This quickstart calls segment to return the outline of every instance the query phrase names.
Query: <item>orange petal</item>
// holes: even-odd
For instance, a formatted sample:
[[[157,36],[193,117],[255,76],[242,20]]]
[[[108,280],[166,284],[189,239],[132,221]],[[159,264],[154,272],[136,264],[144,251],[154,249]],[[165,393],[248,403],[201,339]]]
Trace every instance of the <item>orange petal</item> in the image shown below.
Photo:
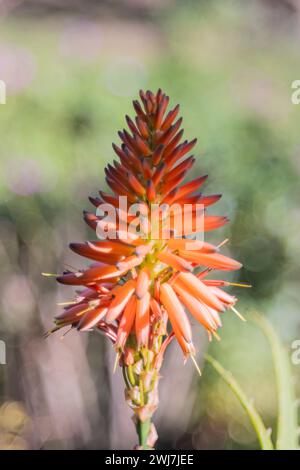
[[[220,301],[210,290],[203,282],[194,275],[190,273],[180,273],[176,281],[174,282],[182,282],[189,293],[209,306],[219,311],[224,311],[225,309],[223,305]]]
[[[166,309],[175,334],[177,338],[180,337],[188,344],[192,343],[192,336],[191,327],[188,319],[183,307],[178,298],[172,287],[167,283],[163,283],[160,288],[160,298],[161,302]]]
[[[77,328],[81,331],[85,331],[90,329],[94,327],[99,321],[103,319],[107,312],[107,308],[106,308],[101,307],[97,308],[87,312],[81,319],[79,323]]]
[[[150,166],[149,159],[144,157],[141,161],[143,169],[143,175],[146,180],[149,180],[152,176],[153,172],[153,168]]]
[[[86,242],[88,243],[72,243],[69,245],[72,251],[80,255],[93,260],[105,262],[107,264],[114,264],[119,260],[121,255],[117,253],[110,253],[102,251],[94,247],[92,243]]]
[[[197,321],[203,325],[206,329],[211,330],[215,330],[216,326],[215,322],[212,317],[210,312],[206,306],[201,302],[187,292],[185,288],[182,287],[182,285],[174,283],[174,291],[178,294],[180,299],[184,304]]]
[[[135,249],[134,245],[130,246],[127,245],[123,243],[116,241],[107,240],[103,241],[97,241],[87,242],[87,245],[95,251],[99,253],[107,253],[116,254],[124,256],[127,256],[133,253],[134,248]]]
[[[157,319],[161,319],[163,315],[159,304],[153,297],[151,297],[150,302],[150,306],[151,310],[156,318]]]
[[[147,182],[147,197],[150,202],[153,202],[155,200],[156,196],[156,192],[155,187],[153,181],[149,179]]]
[[[126,341],[132,329],[134,323],[136,312],[136,297],[132,296],[129,300],[124,310],[120,323],[117,334],[116,347],[123,349],[126,343]]]
[[[181,125],[182,121],[182,118],[179,118],[172,126],[167,129],[159,139],[157,143],[159,145],[161,144],[166,145],[171,141],[179,129]]]
[[[157,186],[159,182],[160,184],[161,179],[163,176],[167,168],[164,162],[161,162],[157,168],[152,178],[152,179],[154,186]]]
[[[155,129],[159,129],[161,126],[163,118],[166,108],[167,101],[165,95],[163,99],[159,104],[157,109],[157,113],[155,119]]]
[[[161,130],[164,131],[166,131],[172,124],[174,120],[178,114],[179,110],[179,105],[176,105],[174,109],[170,111],[169,112],[166,117],[164,121],[161,126]]]
[[[121,313],[134,292],[135,288],[135,281],[131,280],[125,283],[124,285],[118,286],[114,289],[115,296],[112,301],[109,307],[106,318],[106,323],[112,323]]]
[[[137,201],[137,197],[133,192],[128,190],[121,182],[114,178],[110,178],[106,177],[107,185],[111,188],[114,193],[120,196],[127,196],[130,202],[135,202]]]
[[[144,156],[148,156],[152,153],[151,150],[145,141],[137,134],[135,134],[134,137],[135,143],[137,148]]]
[[[117,267],[111,266],[102,266],[100,267],[96,266],[86,270],[79,279],[80,280],[82,284],[93,282],[100,280],[108,279],[120,276],[123,273],[119,270],[115,268]]]
[[[168,179],[172,179],[171,180],[183,172],[190,169],[193,165],[195,161],[195,158],[192,156],[183,161],[183,162],[179,164],[171,170],[168,174]]]
[[[186,261],[182,258],[174,254],[166,252],[162,252],[157,254],[157,258],[162,262],[170,266],[176,270],[183,272],[191,272],[193,269],[192,265]]]
[[[136,283],[136,288],[135,292],[137,297],[140,299],[145,295],[148,290],[150,283],[150,277],[149,272],[147,268],[142,268],[139,272]]]
[[[147,118],[138,100],[134,100],[133,102],[133,106],[137,114],[143,121],[147,121]]]
[[[117,268],[121,271],[127,271],[139,265],[143,262],[144,258],[145,257],[132,255],[124,260],[125,261],[121,261],[116,264]]]
[[[139,130],[141,134],[144,138],[148,139],[149,135],[149,131],[147,126],[144,121],[137,116],[136,119],[136,123]]]
[[[105,169],[105,173],[107,177],[120,181],[121,185],[128,190],[130,187],[128,184],[128,179],[125,177],[123,167],[121,166],[117,163],[117,167],[115,167],[109,164],[107,166]]]
[[[193,193],[194,192],[206,181],[208,175],[204,175],[204,176],[197,178],[186,184],[180,187],[174,196],[174,198],[170,193],[163,201],[163,203],[167,203],[170,204],[175,201],[179,200],[181,198]]]
[[[94,230],[96,230],[97,226],[97,224],[99,221],[98,217],[94,214],[90,213],[86,211],[83,212],[85,222]]]
[[[75,321],[78,321],[78,317],[86,311],[89,307],[89,306],[88,302],[83,302],[65,309],[63,312],[55,316],[55,319],[59,322],[66,322],[71,323]]]
[[[113,196],[100,190],[99,193],[101,197],[104,201],[105,202],[112,205],[117,208],[119,205],[119,198],[115,196]]]
[[[197,240],[177,238],[172,238],[167,241],[168,247],[172,250],[185,250],[190,251],[199,250],[202,252],[214,252],[218,249],[215,246],[209,243],[201,241],[202,240]]]
[[[172,168],[173,165],[193,148],[197,141],[197,139],[194,139],[194,140],[190,142],[186,141],[176,147],[172,152],[168,154],[165,160],[168,167],[168,168]]]
[[[193,235],[198,232],[203,231],[210,231],[221,227],[226,224],[230,220],[226,217],[218,216],[210,216],[206,215],[203,211],[199,210],[197,214],[192,214],[191,222],[188,227],[184,228],[184,236]],[[167,202],[172,205],[177,196],[173,194],[171,202]],[[180,199],[176,204],[182,204]],[[173,213],[170,217],[172,222]],[[173,191],[168,194],[172,195]],[[176,188],[175,191],[179,191]],[[189,211],[189,208],[185,209]],[[184,215],[184,211],[183,212]]]
[[[219,288],[215,286],[210,286],[212,287],[209,287],[212,293],[213,292],[219,299],[219,300],[229,305],[234,305],[236,301],[236,298]]]
[[[154,166],[156,166],[160,163],[165,147],[164,145],[159,145],[161,146],[157,146],[153,153],[152,158],[152,162]]]
[[[134,134],[138,134],[139,132],[139,131],[136,126],[134,122],[132,120],[127,114],[125,117],[125,118],[128,126],[132,132]]]
[[[95,198],[90,196],[89,199],[90,201],[96,208],[99,207],[100,203],[101,205],[103,201],[100,198],[96,197]]]
[[[208,231],[213,230],[220,227],[224,226],[230,220],[226,217],[218,216],[209,216],[205,215],[204,220],[204,231]]]
[[[143,346],[148,347],[149,331],[150,327],[149,318],[149,314],[150,294],[148,291],[143,298],[139,299],[137,297],[136,306],[136,311],[135,326],[137,341],[139,347]]]
[[[205,196],[201,197],[197,202],[198,204],[202,204],[206,206],[209,206],[214,204],[223,196],[220,194],[216,194],[218,195]]]
[[[169,192],[175,188],[181,183],[182,183],[185,178],[185,177],[187,170],[184,171],[173,178],[169,178],[169,174],[167,180],[161,187],[160,192],[162,197],[163,197],[169,193]]]
[[[197,264],[209,267],[214,269],[227,270],[235,270],[240,269],[242,265],[238,262],[230,258],[219,253],[200,253],[196,251],[191,250],[185,251],[187,250],[180,250],[178,254],[185,259]]]
[[[127,174],[128,180],[130,184],[133,189],[139,196],[143,196],[144,195],[146,191],[144,187],[134,175],[135,174],[131,173],[128,172]]]
[[[184,131],[182,128],[175,136],[171,141],[165,148],[164,153],[164,159],[168,157],[173,151],[174,150],[181,139],[183,135]]]

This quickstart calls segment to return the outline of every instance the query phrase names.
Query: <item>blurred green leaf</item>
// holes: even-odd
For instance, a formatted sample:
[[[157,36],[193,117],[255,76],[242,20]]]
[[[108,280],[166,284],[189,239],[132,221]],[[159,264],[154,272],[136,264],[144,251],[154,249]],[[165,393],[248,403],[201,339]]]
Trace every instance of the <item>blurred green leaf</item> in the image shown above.
[[[278,450],[295,450],[299,449],[297,437],[297,415],[296,398],[294,392],[290,362],[288,355],[280,339],[271,324],[263,317],[255,312],[253,319],[259,326],[269,342],[272,352],[275,371],[277,384],[278,406],[278,422],[276,448]]]
[[[244,392],[237,382],[234,378],[231,372],[223,368],[221,364],[209,355],[205,355],[206,359],[212,366],[216,370],[231,389],[234,393],[247,413],[259,440],[262,450],[274,450],[274,448],[270,436],[270,430],[266,429],[261,417],[254,406],[251,400],[249,400]]]

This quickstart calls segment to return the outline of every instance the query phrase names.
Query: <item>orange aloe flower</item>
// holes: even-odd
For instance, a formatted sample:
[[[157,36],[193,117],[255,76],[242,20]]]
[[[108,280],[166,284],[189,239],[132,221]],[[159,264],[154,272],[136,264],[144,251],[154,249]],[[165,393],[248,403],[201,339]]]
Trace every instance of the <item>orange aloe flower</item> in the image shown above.
[[[199,192],[208,177],[204,175],[185,183],[186,175],[195,162],[195,158],[188,155],[196,143],[196,139],[182,142],[181,118],[177,119],[179,108],[178,104],[168,112],[169,97],[160,90],[155,94],[150,91],[140,93],[141,102],[134,100],[135,119],[125,116],[129,130],[119,132],[121,144],[112,146],[119,159],[105,169],[106,180],[113,194],[99,191],[99,196],[89,199],[97,209],[95,213],[84,212],[84,219],[93,230],[112,230],[115,237],[80,243],[71,243],[70,248],[76,253],[93,261],[91,265],[75,272],[67,270],[56,279],[63,284],[81,286],[76,297],[55,319],[56,327],[51,331],[67,326],[83,331],[98,329],[111,339],[116,348],[118,363],[122,366],[126,385],[126,398],[135,413],[140,437],[145,434],[142,428],[150,419],[158,404],[157,384],[164,351],[174,336],[177,340],[186,358],[195,354],[189,315],[195,318],[207,331],[210,339],[221,326],[221,316],[229,307],[238,314],[234,307],[236,298],[224,291],[229,282],[211,279],[210,275],[213,270],[227,271],[240,269],[240,263],[220,253],[220,247],[191,238],[200,222],[201,230],[205,232],[221,227],[228,221],[226,217],[207,214],[207,207],[217,202],[221,195],[204,196]],[[142,217],[138,218],[128,209],[121,209],[119,197],[126,197],[130,204],[139,204]],[[97,211],[105,203],[116,209],[116,218],[110,221]],[[140,441],[141,446],[150,446],[155,442],[153,425]],[[182,216],[186,208],[189,219],[188,228],[178,234],[178,226],[184,223]],[[154,206],[154,228],[151,212],[151,224],[149,212]]]

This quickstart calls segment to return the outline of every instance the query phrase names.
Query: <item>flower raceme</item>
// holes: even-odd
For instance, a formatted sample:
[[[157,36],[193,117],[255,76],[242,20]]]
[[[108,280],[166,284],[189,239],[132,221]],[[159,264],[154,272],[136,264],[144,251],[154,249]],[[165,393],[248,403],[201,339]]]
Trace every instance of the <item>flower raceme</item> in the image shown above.
[[[169,97],[159,89],[157,93],[140,91],[141,102],[134,100],[135,119],[125,116],[129,130],[119,132],[121,144],[112,146],[119,159],[105,169],[106,180],[113,194],[99,191],[99,196],[89,200],[96,208],[96,213],[84,212],[84,220],[98,235],[101,230],[101,239],[80,243],[71,243],[70,248],[76,253],[93,261],[87,268],[76,271],[66,271],[56,279],[61,283],[81,287],[74,301],[65,304],[63,312],[56,316],[56,326],[53,330],[68,326],[83,331],[94,329],[100,330],[113,342],[125,379],[127,400],[141,422],[150,418],[157,405],[157,378],[165,350],[172,338],[176,338],[185,356],[193,356],[195,351],[189,315],[195,318],[207,331],[211,339],[221,325],[221,316],[229,307],[235,311],[236,298],[224,291],[229,282],[211,277],[213,270],[227,271],[240,269],[240,263],[220,253],[221,245],[216,246],[193,237],[200,225],[203,233],[221,227],[228,221],[226,217],[207,215],[207,207],[220,200],[220,195],[203,196],[199,191],[208,176],[202,176],[185,183],[187,173],[195,163],[195,158],[188,155],[196,143],[196,139],[182,142],[181,118],[177,118],[179,110],[179,105],[167,112]],[[131,204],[138,205],[139,217],[121,204],[124,199]],[[112,218],[105,217],[107,206],[114,209]],[[188,213],[188,229],[181,215]],[[151,207],[151,224],[149,212]]]

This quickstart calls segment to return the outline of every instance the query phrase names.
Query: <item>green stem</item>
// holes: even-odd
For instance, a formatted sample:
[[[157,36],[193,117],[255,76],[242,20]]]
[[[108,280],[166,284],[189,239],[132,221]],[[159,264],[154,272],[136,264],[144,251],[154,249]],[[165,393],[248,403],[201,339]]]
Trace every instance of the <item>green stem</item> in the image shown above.
[[[122,372],[126,387],[129,391],[130,388],[130,385],[126,374],[126,370],[124,366],[122,368]]]
[[[139,446],[143,449],[149,449],[149,447],[147,443],[148,436],[150,431],[151,424],[151,420],[149,419],[143,422],[139,420],[138,421],[136,427],[139,439]]]
[[[261,418],[253,404],[251,400],[248,399],[244,392],[236,381],[231,373],[222,367],[222,365],[208,354],[206,354],[205,359],[209,362],[231,389],[239,400],[241,404],[247,413],[260,443],[262,450],[274,450],[274,447],[270,437],[270,432],[266,429],[264,424]]]
[[[129,380],[132,386],[135,386],[135,380],[133,370],[131,365],[129,365],[127,369],[128,375]]]

